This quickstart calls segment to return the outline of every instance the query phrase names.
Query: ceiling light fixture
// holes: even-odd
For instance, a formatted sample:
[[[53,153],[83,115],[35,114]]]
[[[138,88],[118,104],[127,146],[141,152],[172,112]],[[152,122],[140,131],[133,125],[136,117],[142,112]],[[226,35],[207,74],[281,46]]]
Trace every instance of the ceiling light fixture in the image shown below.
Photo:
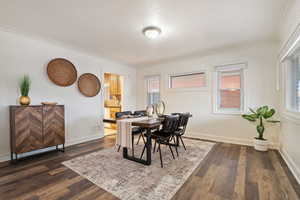
[[[158,38],[161,33],[161,29],[157,27],[151,26],[144,28],[143,31],[142,31],[145,36],[150,39],[154,39]]]

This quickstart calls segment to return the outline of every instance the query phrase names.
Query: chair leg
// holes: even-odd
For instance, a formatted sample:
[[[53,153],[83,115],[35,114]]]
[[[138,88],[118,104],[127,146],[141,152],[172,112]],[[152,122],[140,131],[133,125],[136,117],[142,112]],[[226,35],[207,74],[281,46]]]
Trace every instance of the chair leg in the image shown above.
[[[140,134],[137,142],[136,145],[138,145],[141,137],[142,137],[142,134]]]
[[[172,155],[173,159],[175,159],[175,157],[173,153],[173,151],[170,145],[168,145]]]
[[[157,143],[155,139],[154,150],[153,148],[153,153],[155,153],[156,145],[156,144]]]
[[[159,142],[158,148],[160,156],[161,166],[162,169],[163,167],[162,156],[161,151],[160,144]]]
[[[142,153],[140,157],[140,159],[142,159],[144,152],[146,148],[146,146],[145,144],[142,152]]]
[[[175,148],[177,155],[178,158],[179,156],[177,146],[175,144]]]
[[[175,136],[172,136],[172,140],[174,141],[174,144],[176,144],[176,141]]]
[[[182,143],[185,150],[186,150],[186,149],[185,145],[181,136],[179,136],[180,139]]]
[[[121,145],[119,145],[117,152],[119,152],[121,147]]]
[[[146,142],[143,134],[141,132],[141,134],[144,144],[146,144]]]

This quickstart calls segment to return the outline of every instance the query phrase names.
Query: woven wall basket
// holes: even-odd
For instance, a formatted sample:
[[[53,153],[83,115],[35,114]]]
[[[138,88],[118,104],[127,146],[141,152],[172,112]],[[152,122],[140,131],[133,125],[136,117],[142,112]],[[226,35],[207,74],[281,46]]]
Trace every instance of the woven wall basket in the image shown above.
[[[78,84],[79,91],[85,96],[89,97],[93,97],[97,95],[100,91],[101,87],[101,83],[99,79],[94,74],[88,73],[84,73],[86,74],[83,74],[79,77]]]
[[[47,69],[47,73],[50,80],[57,85],[65,87],[68,86],[72,85],[77,79],[77,71],[74,65],[69,61],[65,59],[61,58],[57,58],[52,60],[48,63]]]

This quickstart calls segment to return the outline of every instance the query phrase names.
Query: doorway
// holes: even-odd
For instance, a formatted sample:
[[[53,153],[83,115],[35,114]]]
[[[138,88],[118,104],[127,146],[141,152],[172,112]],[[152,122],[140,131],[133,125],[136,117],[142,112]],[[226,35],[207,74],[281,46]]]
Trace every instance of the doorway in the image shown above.
[[[104,117],[108,119],[116,119],[115,117],[115,113],[117,112],[121,112],[122,110],[123,96],[123,76],[115,74],[109,73],[104,73]],[[107,124],[107,122],[104,126],[104,136],[116,134],[116,124]]]

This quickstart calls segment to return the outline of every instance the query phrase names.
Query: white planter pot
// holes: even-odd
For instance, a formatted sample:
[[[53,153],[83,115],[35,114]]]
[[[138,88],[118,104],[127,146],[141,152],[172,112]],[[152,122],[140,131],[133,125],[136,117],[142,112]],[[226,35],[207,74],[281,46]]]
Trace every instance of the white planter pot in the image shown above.
[[[266,140],[264,140],[254,139],[254,146],[255,150],[262,151],[266,151],[268,150],[269,142]]]

